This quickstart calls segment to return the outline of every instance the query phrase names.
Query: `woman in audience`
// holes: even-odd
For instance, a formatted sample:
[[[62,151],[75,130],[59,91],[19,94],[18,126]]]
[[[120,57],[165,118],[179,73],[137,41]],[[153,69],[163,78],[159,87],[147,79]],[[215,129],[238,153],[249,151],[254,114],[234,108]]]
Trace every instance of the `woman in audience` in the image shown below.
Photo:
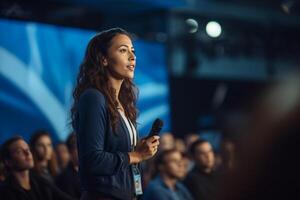
[[[55,154],[53,150],[52,140],[51,139],[50,135],[47,131],[41,130],[35,132],[32,136],[30,140],[30,145],[31,151],[33,155],[34,161],[34,170],[38,175],[42,176],[47,179],[51,182],[54,182],[53,177],[55,177],[56,176],[58,172],[58,168]]]

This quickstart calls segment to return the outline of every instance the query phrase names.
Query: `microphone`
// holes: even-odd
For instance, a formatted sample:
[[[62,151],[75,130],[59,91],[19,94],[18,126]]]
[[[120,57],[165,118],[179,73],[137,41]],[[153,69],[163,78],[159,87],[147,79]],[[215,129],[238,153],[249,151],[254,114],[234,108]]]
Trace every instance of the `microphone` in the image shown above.
[[[155,135],[159,135],[159,133],[161,130],[163,126],[163,121],[160,119],[158,118],[153,122],[152,127],[148,136],[147,137],[147,138],[151,137]]]

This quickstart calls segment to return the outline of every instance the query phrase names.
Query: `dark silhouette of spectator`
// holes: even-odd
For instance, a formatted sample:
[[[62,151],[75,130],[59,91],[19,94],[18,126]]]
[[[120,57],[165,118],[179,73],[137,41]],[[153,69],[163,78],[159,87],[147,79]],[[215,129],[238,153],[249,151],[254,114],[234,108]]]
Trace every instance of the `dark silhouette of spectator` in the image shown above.
[[[290,199],[300,199],[299,190],[299,174],[300,165],[299,158],[300,128],[300,77],[296,76],[276,85],[263,92],[250,109],[252,111],[249,115],[248,123],[242,129],[245,135],[239,142],[239,151],[238,164],[234,174],[230,174],[225,180],[226,184],[219,196],[219,200],[243,200]]]
[[[68,137],[66,141],[66,144],[68,148],[70,155],[70,161],[68,165],[64,171],[56,178],[56,183],[59,188],[63,191],[67,193],[71,196],[77,199],[80,199],[81,194],[80,187],[80,181],[78,173],[78,161],[77,142],[75,133],[71,133]]]
[[[60,172],[64,170],[67,166],[68,165],[70,160],[70,156],[69,151],[66,144],[64,142],[60,142],[56,144],[55,149],[55,153],[57,158],[59,170]]]
[[[8,174],[5,180],[0,187],[1,200],[41,200],[39,199],[48,200],[68,200],[73,199],[42,177],[38,176],[30,171],[34,166],[33,156],[32,155],[28,145],[23,139],[22,137],[17,136],[8,140],[2,145],[1,150],[1,158],[3,161],[7,170]]]
[[[184,182],[186,186],[193,195],[194,199],[205,200],[215,200],[216,198],[217,180],[220,174],[215,171],[215,157],[212,146],[207,140],[199,139],[192,144],[190,150],[191,150],[191,154],[195,163],[194,167],[188,174]]]
[[[54,183],[54,178],[58,173],[58,167],[55,153],[53,149],[52,141],[50,135],[47,131],[41,130],[35,132],[32,136],[30,140],[30,148],[33,155],[35,166],[34,165],[34,170],[38,175],[42,176],[47,179],[51,182]]]
[[[221,143],[221,153],[220,151],[221,158],[221,163],[220,170],[225,173],[229,172],[230,173],[234,171],[236,167],[237,161],[237,149],[236,145],[232,140],[228,138],[224,138]]]
[[[158,156],[156,160],[156,165],[158,173],[154,180],[151,181],[145,191],[143,196],[143,200],[191,200],[193,199],[191,195],[187,189],[179,180],[183,178],[185,174],[185,172],[181,153],[175,149],[166,150],[161,152]]]

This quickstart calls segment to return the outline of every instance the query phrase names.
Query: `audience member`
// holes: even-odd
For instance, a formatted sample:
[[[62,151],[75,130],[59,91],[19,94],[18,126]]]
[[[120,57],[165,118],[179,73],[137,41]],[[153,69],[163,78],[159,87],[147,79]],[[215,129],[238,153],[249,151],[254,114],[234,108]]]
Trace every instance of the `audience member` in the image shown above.
[[[51,182],[54,183],[54,178],[58,173],[58,166],[57,164],[55,152],[53,151],[53,147],[51,138],[49,133],[43,130],[40,130],[35,132],[32,136],[30,140],[30,148],[33,155],[34,161],[35,163],[34,170],[38,175],[42,176],[47,179]]]
[[[164,151],[162,150],[166,150],[173,149],[175,146],[175,139],[172,133],[168,132],[164,133],[162,133],[160,139],[160,141],[159,150]]]
[[[67,166],[68,165],[70,160],[70,156],[69,151],[65,143],[63,142],[59,142],[61,143],[56,144],[55,149],[55,153],[57,158],[58,164],[58,165],[60,172],[64,170]]]
[[[158,156],[156,162],[156,166],[158,171],[158,175],[149,184],[145,191],[143,196],[143,200],[189,200],[193,199],[190,193],[185,187],[179,180],[182,179],[185,174],[181,153],[177,150],[173,149],[169,149],[161,152]]]
[[[38,176],[34,173],[31,173],[30,170],[34,167],[34,163],[33,159],[32,154],[27,143],[23,139],[22,137],[17,136],[8,140],[2,145],[1,150],[1,157],[7,170],[8,174],[5,181],[0,187],[1,200],[42,200],[68,200],[73,199],[61,191],[47,180],[42,177]]]
[[[77,144],[76,135],[75,133],[71,133],[68,137],[66,143],[68,150],[70,154],[70,161],[68,165],[64,171],[56,178],[56,183],[59,188],[63,191],[67,193],[71,196],[77,199],[80,199],[81,194],[80,187],[80,182],[78,172],[78,159]]]
[[[207,140],[199,139],[192,144],[190,150],[194,160],[195,164],[194,168],[189,172],[184,182],[184,183],[192,194],[194,199],[205,200],[215,200],[216,198],[217,181],[218,175],[215,169],[215,158],[212,146]]]
[[[184,142],[181,138],[175,138],[174,147],[176,149],[182,153],[185,153],[186,151],[186,146]]]

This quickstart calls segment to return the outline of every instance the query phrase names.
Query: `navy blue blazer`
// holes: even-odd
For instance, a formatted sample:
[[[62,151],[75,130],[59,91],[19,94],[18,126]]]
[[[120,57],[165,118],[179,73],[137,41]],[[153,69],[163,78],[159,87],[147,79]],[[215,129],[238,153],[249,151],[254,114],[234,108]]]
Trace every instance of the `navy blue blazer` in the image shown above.
[[[104,95],[98,90],[90,88],[84,91],[80,97],[77,106],[77,111],[74,126],[77,136],[78,151],[79,157],[79,173],[81,185],[83,191],[96,192],[109,195],[121,199],[132,199],[134,196],[134,191],[133,182],[128,152],[131,150],[130,139],[129,133],[125,123],[121,117],[116,129],[116,133],[114,133],[110,125],[110,120]]]

